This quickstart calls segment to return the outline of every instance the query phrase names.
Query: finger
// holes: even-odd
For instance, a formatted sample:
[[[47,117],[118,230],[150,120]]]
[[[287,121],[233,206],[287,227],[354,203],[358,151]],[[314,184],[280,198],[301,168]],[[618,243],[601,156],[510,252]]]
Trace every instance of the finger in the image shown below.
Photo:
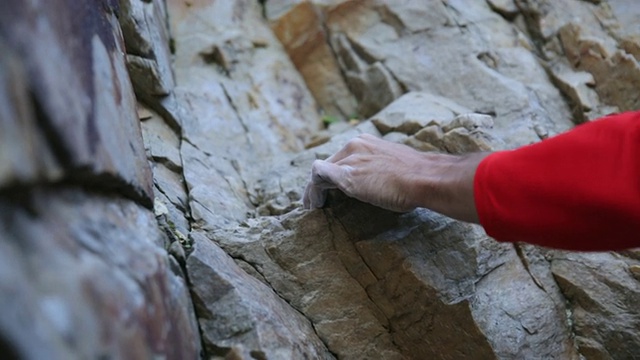
[[[327,194],[327,190],[318,187],[313,185],[313,183],[309,183],[306,187],[303,201],[303,205],[305,209],[314,209],[322,207],[325,203]]]
[[[361,134],[356,137],[350,140],[336,153],[325,160],[326,161],[331,163],[335,163],[351,155],[356,152],[366,149],[367,144],[378,139],[374,136],[369,134]]]
[[[320,160],[315,160],[312,166],[311,180],[307,185],[303,197],[303,205],[305,209],[310,209],[322,207],[325,203],[328,189],[338,188],[340,183],[343,181],[343,171],[340,166]]]
[[[316,186],[323,189],[329,189],[340,188],[340,184],[343,184],[344,171],[341,166],[326,161],[316,160],[312,166],[311,182]]]

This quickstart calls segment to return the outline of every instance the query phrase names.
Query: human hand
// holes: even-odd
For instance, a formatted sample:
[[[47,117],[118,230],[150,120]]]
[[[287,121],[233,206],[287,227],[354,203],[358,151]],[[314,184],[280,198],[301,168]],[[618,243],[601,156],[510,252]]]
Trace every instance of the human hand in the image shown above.
[[[337,153],[325,160],[316,160],[312,165],[310,181],[306,187],[303,199],[304,207],[308,209],[322,207],[326,199],[326,194],[329,189],[339,189],[348,196],[387,209],[400,212],[409,211],[420,205],[416,194],[419,181],[420,168],[424,159],[425,153],[421,153],[407,146],[386,141],[368,134],[363,134],[351,140]]]
[[[476,153],[458,156],[444,154],[420,152],[407,146],[386,141],[367,134],[363,134],[351,140],[339,151],[324,161],[316,160],[312,165],[310,181],[306,187],[303,198],[304,207],[308,209],[323,207],[328,189],[339,189],[348,196],[393,211],[404,212],[412,210],[417,207],[425,207],[456,219],[471,222],[479,222],[474,200],[474,180],[475,172],[479,164],[489,153]]]

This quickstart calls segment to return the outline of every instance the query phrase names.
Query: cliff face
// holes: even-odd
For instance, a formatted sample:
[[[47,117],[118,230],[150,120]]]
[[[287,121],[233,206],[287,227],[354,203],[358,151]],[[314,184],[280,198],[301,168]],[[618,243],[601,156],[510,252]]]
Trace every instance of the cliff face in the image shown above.
[[[421,209],[407,214],[390,213],[333,193],[325,210],[301,211],[300,199],[313,159],[328,157],[354,135],[366,132],[424,150],[454,153],[512,148],[535,142],[611,112],[640,109],[640,6],[633,0],[584,1],[574,0],[400,1],[192,0],[6,0],[0,3],[0,303],[0,352],[11,357],[31,359],[115,358],[220,359],[510,359],[514,358],[629,359],[640,353],[640,253],[574,253],[494,242],[480,228]]]

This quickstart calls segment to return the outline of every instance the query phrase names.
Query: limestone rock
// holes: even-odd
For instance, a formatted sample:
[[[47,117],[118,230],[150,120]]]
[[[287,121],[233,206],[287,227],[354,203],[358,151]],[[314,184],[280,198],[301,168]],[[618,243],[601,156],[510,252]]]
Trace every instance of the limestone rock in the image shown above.
[[[506,18],[514,18],[519,11],[514,0],[487,0],[487,2],[493,10],[499,13]]]
[[[575,330],[576,340],[580,353],[588,358],[605,359],[632,358],[640,347],[637,335],[640,330],[639,312],[640,308],[636,300],[640,293],[640,282],[626,269],[630,266],[637,266],[640,262],[623,258],[615,254],[598,253],[588,254],[558,252],[553,257],[551,269],[556,280],[570,304],[572,324]]]
[[[47,152],[53,153],[56,162],[62,166],[62,177],[105,189],[116,189],[151,206],[153,196],[150,170],[146,160],[136,113],[134,96],[123,56],[122,40],[115,14],[115,5],[113,1],[102,0],[93,7],[72,0],[53,3],[48,1],[37,0],[29,3],[21,1],[4,1],[0,7],[0,20],[4,42],[26,67],[25,72],[31,96],[28,107],[36,110],[38,129],[31,129],[26,133],[32,133],[35,144],[42,135],[50,138],[52,149],[44,151],[44,159]],[[50,173],[51,165],[44,165],[42,172]],[[2,122],[10,121],[10,117],[3,117]],[[114,119],[118,119],[118,126],[113,125]],[[20,80],[15,87],[20,90]]]
[[[428,125],[442,125],[452,121],[454,117],[462,112],[471,112],[449,100],[429,94],[416,92],[412,92],[403,96],[379,113],[373,116],[371,120],[382,134],[394,131],[412,135]]]
[[[560,29],[560,37],[568,60],[578,69],[590,72],[595,80],[595,89],[605,102],[616,106],[625,111],[640,108],[640,99],[632,93],[640,84],[640,66],[635,58],[631,55],[619,50],[612,52],[608,50],[601,39],[584,36],[581,26],[574,24],[569,24]]]
[[[206,1],[190,5],[180,2],[170,2],[169,14],[176,46],[176,60],[175,65],[177,84],[175,91],[177,101],[184,105],[182,117],[183,135],[181,154],[183,162],[191,164],[184,171],[194,223],[210,230],[220,226],[233,226],[254,211],[255,204],[250,201],[252,191],[247,186],[269,171],[269,164],[284,155],[302,149],[311,132],[319,128],[320,118],[313,98],[306,88],[302,79],[261,16],[256,2],[244,0],[226,2]]]
[[[18,358],[32,359],[45,358],[96,358],[106,356],[121,358],[197,358],[200,351],[199,335],[186,285],[183,279],[171,271],[164,247],[165,240],[152,213],[128,200],[92,195],[80,190],[47,188],[24,193],[19,201],[0,200],[0,285],[3,290],[0,302],[4,310],[0,316],[0,331]]]
[[[0,60],[0,189],[16,183],[27,184],[35,183],[44,180],[55,181],[62,177],[62,166],[57,160],[52,149],[47,145],[46,132],[39,129],[37,115],[32,107],[33,103],[30,97],[28,79],[24,65],[16,53],[4,43],[0,37],[0,50],[3,54]]]
[[[198,311],[200,326],[203,332],[203,340],[210,356],[229,356],[234,350],[241,353],[241,359],[260,358],[271,358],[294,359],[299,358],[330,359],[334,358],[318,338],[308,320],[298,313],[268,287],[246,273],[223,251],[201,233],[191,233],[195,241],[195,250],[187,260],[187,267],[193,287],[192,291]]]
[[[561,358],[575,356],[564,320],[563,301],[548,272],[543,274],[548,293],[538,288],[520,262],[512,247],[492,242],[473,226],[455,222],[423,210],[404,215],[394,214],[350,201],[333,198],[329,209],[310,212],[292,212],[277,218],[265,218],[248,222],[248,228],[213,232],[213,239],[233,256],[242,256],[259,268],[266,281],[283,297],[312,321],[319,335],[340,358],[454,358],[463,355],[486,358],[506,358],[534,356],[544,347],[546,356]],[[521,290],[495,293],[497,284],[505,281]],[[528,294],[528,302],[518,300],[524,291]],[[450,332],[450,328],[466,330]],[[510,334],[505,337],[491,334]]]
[[[144,97],[161,96],[168,95],[175,85],[171,64],[170,47],[165,0],[120,0],[120,22],[124,38],[127,55],[127,65],[136,93]]]
[[[551,67],[551,74],[554,81],[564,94],[569,97],[576,107],[574,111],[574,116],[578,122],[585,122],[585,114],[596,109],[599,105],[599,99],[597,94],[593,89],[595,82],[592,75],[587,72],[577,72],[573,70],[566,64],[562,62],[558,62]]]
[[[356,113],[356,101],[343,78],[338,64],[329,43],[323,28],[321,11],[310,1],[269,1],[264,5],[274,33],[283,45],[292,61],[304,79],[307,86],[324,113],[346,119]]]
[[[338,59],[345,71],[346,79],[351,90],[359,102],[358,113],[366,117],[374,114],[379,111],[394,100],[402,95],[402,89],[384,64],[378,61],[367,63],[367,59],[362,59],[356,52],[345,36],[339,35],[334,41],[338,50]]]
[[[472,112],[494,115],[495,131],[508,147],[527,144],[540,140],[533,128],[538,124],[556,133],[568,129],[573,125],[570,112],[559,92],[549,80],[543,67],[527,46],[522,45],[522,34],[518,29],[492,10],[486,2],[473,2],[449,1],[446,6],[436,2],[414,3],[392,2],[382,5],[371,2],[344,3],[329,11],[326,22],[342,69],[347,73],[380,61],[402,90],[426,92],[451,99]],[[430,10],[439,20],[432,22],[415,23],[411,16],[413,7]]]

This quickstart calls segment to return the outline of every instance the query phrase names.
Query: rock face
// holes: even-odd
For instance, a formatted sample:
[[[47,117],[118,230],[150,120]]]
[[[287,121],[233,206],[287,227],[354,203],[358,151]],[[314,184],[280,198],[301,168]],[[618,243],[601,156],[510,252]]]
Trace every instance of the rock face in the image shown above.
[[[15,358],[318,359],[628,359],[640,354],[639,252],[585,254],[494,242],[477,226],[455,221],[422,208],[406,214],[391,213],[332,193],[324,210],[303,211],[300,200],[312,161],[328,157],[357,134],[368,133],[424,150],[454,153],[507,149],[536,142],[610,112],[639,108],[640,6],[633,1],[523,0],[451,1],[305,0],[174,0],[26,1],[9,0],[0,3],[0,222],[0,349]]]
[[[118,2],[98,1],[90,5],[82,2],[61,0],[57,1],[5,1],[0,6],[0,45],[3,54],[0,69],[0,130],[1,136],[0,175],[0,263],[0,300],[5,310],[0,317],[0,336],[4,357],[30,359],[133,358],[197,358],[200,353],[199,333],[184,275],[179,265],[168,257],[165,248],[169,242],[150,209],[153,202],[152,175],[145,155],[134,95],[125,60],[122,34],[117,20]]]

